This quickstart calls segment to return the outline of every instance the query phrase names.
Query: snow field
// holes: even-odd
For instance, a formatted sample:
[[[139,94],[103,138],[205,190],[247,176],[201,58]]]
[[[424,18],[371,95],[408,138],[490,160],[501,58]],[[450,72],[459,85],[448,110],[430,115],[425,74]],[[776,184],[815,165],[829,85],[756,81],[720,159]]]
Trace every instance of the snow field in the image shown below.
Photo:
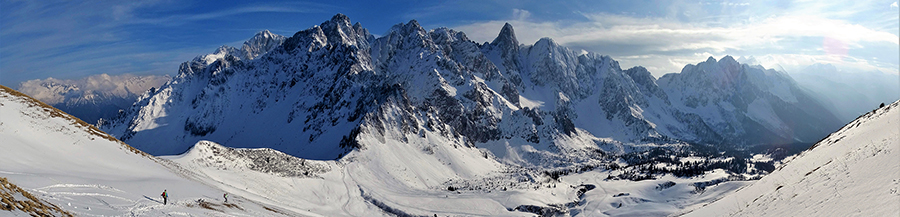
[[[739,191],[705,207],[689,212],[686,216],[867,216],[897,216],[900,212],[900,162],[900,100],[885,107],[861,116],[815,145],[809,150],[795,156],[773,172],[755,183]]]

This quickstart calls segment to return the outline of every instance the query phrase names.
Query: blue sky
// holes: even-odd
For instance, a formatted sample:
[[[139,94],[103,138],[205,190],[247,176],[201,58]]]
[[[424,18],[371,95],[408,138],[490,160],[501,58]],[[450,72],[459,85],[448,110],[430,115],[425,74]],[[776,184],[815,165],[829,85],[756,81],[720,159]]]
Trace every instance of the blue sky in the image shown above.
[[[678,71],[686,64],[700,62],[711,56],[753,56],[764,66],[790,70],[814,63],[830,63],[846,71],[879,71],[897,73],[900,67],[900,9],[896,0],[852,1],[545,1],[261,1],[105,1],[20,1],[0,0],[0,84],[14,87],[21,81],[51,77],[65,79],[79,78],[94,74],[175,74],[179,63],[212,51],[223,44],[237,46],[257,32],[265,29],[287,36],[325,21],[338,12],[344,14],[379,36],[393,25],[414,19],[427,28],[448,27],[466,32],[470,39],[480,42],[492,40],[505,22],[512,23],[521,43],[531,44],[543,37],[550,37],[559,43],[576,50],[583,50],[611,56],[627,68],[636,65],[646,66],[655,76]]]

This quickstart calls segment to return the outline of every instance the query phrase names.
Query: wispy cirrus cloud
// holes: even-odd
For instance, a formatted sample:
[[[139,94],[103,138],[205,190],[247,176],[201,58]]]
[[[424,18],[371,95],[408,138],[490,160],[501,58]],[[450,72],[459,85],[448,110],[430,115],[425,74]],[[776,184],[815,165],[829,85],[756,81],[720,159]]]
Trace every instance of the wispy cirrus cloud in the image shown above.
[[[217,19],[231,17],[235,17],[243,14],[254,13],[307,13],[316,12],[317,10],[306,8],[296,8],[279,6],[263,5],[256,6],[249,6],[233,8],[217,11],[195,14],[180,14],[161,17],[141,18],[132,17],[126,24],[143,24],[166,25],[180,25],[189,22]]]
[[[157,1],[119,2],[97,1],[4,1],[0,10],[0,35],[3,41],[0,45],[0,84],[9,86],[25,80],[50,77],[77,78],[100,73],[173,74],[179,63],[188,60],[196,55],[209,52],[222,44],[245,39],[266,26],[258,23],[285,14],[296,14],[313,13],[328,6],[308,3],[265,3],[221,6],[205,5],[189,2],[161,0]],[[240,30],[244,34],[223,34],[222,27]],[[270,26],[283,29],[283,26]],[[292,32],[298,28],[290,27]]]

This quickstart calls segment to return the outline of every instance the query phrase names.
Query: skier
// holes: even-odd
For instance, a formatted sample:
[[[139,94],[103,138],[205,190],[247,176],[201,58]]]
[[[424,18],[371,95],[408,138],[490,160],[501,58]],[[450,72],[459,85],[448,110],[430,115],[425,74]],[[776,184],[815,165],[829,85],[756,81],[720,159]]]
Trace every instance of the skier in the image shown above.
[[[164,188],[164,193],[163,191],[161,195],[164,201],[164,205],[168,204],[167,203],[167,198],[168,196],[166,191]]]
[[[223,198],[224,196],[225,202],[226,203],[227,203],[228,193],[224,193]]]

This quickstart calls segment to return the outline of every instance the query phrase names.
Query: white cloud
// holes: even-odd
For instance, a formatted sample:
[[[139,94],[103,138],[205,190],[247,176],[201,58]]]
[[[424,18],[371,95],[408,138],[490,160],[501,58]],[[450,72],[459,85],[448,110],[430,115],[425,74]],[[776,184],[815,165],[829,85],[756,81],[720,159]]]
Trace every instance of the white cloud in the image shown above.
[[[750,4],[751,3],[745,2],[740,3],[732,2],[727,2],[728,1],[720,3],[725,6],[749,6]]]
[[[814,61],[869,70],[875,69],[893,72],[897,71],[897,62],[875,63],[876,59],[869,57],[850,57],[854,50],[865,49],[882,53],[896,53],[900,39],[895,33],[877,30],[844,20],[811,15],[807,13],[776,15],[750,21],[725,25],[712,25],[701,22],[681,22],[674,19],[655,17],[635,17],[615,14],[600,13],[596,14],[581,14],[588,20],[580,22],[567,21],[563,22],[535,21],[518,19],[489,21],[454,27],[467,33],[470,38],[477,41],[491,41],[504,23],[508,22],[513,25],[520,42],[530,44],[543,37],[551,37],[557,42],[575,49],[581,49],[612,56],[621,62],[624,67],[631,65],[642,65],[658,76],[664,73],[677,72],[686,64],[700,62],[711,56],[719,57],[726,55],[756,55],[761,62],[769,61],[773,64],[808,64]],[[870,44],[887,45],[883,47],[874,47]]]
[[[535,41],[542,37],[551,37],[558,42],[563,43],[583,42],[587,41],[613,43],[626,43],[638,41],[645,43],[661,43],[660,51],[705,48],[721,51],[726,49],[774,43],[786,37],[827,37],[850,43],[863,41],[899,43],[897,35],[891,33],[872,30],[865,27],[840,21],[808,16],[785,16],[768,18],[758,23],[725,27],[707,27],[702,25],[679,23],[660,18],[636,18],[620,15],[596,14],[590,16],[590,22],[567,24],[551,22],[532,22],[521,20],[508,21],[517,29],[517,35],[521,32],[520,41]],[[463,26],[455,28],[468,32],[496,32],[505,21],[490,21]],[[474,40],[489,41],[497,34],[475,34]],[[666,43],[673,40],[680,43]]]
[[[296,8],[281,6],[271,6],[263,5],[261,6],[251,6],[234,8],[204,13],[190,14],[182,14],[146,19],[142,19],[134,18],[128,21],[128,24],[144,24],[167,25],[180,25],[192,21],[216,19],[226,17],[232,17],[243,14],[252,13],[305,13],[312,12],[313,10],[301,8]]]
[[[893,2],[890,6],[893,10],[893,8],[897,8],[900,7],[900,5],[898,5],[898,2]]]
[[[530,17],[531,13],[529,11],[520,9],[513,9],[513,19],[522,21],[525,20]]]

